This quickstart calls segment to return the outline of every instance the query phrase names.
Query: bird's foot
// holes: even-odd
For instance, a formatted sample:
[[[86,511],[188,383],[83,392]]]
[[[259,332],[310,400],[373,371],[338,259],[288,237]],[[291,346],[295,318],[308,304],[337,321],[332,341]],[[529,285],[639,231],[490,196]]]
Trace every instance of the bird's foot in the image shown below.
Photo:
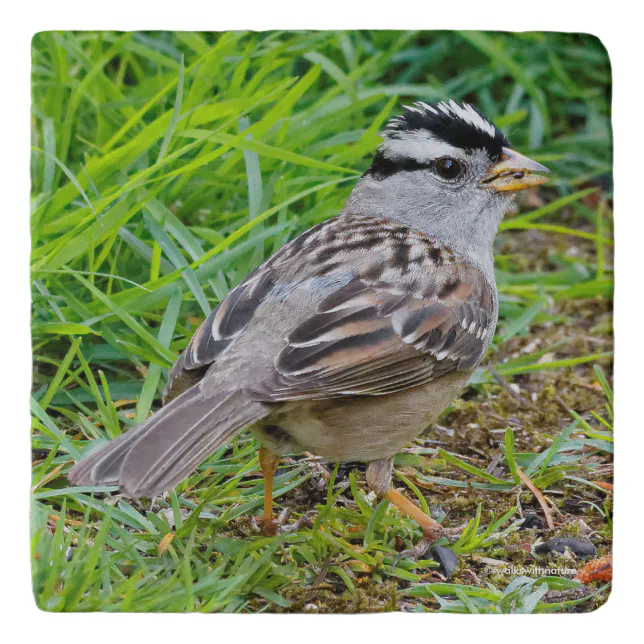
[[[399,561],[404,558],[408,558],[417,561],[424,556],[438,539],[445,538],[451,543],[458,539],[459,536],[467,525],[467,522],[462,525],[450,528],[445,528],[440,525],[430,528],[425,529],[423,538],[413,547],[400,552],[396,557],[392,566],[392,571]]]
[[[392,570],[396,567],[397,563],[404,558],[409,558],[416,561],[422,558],[429,550],[433,543],[445,535],[446,530],[442,526],[438,525],[435,527],[425,529],[423,538],[413,547],[402,551],[395,558],[392,566]]]
[[[316,512],[312,510],[309,510],[294,522],[290,524],[284,525],[280,525],[278,528],[278,534],[287,534],[298,531],[302,526],[310,522],[311,518]]]
[[[299,530],[304,524],[308,522],[314,511],[308,511],[297,520],[291,524],[285,524],[291,509],[287,507],[282,510],[276,518],[271,517],[270,519],[262,518],[258,521],[253,518],[253,522],[257,531],[261,531],[266,536],[275,536],[279,534],[287,534]]]
[[[261,519],[261,528],[259,528],[264,536],[275,536],[278,532],[280,526],[279,525],[277,520],[273,518],[269,520],[265,519]]]
[[[447,538],[450,544],[458,539],[463,531],[467,526],[468,522],[462,523],[462,525],[450,528],[443,528],[441,536]]]
[[[272,516],[268,517],[263,517],[254,521],[257,531],[261,531],[264,536],[276,536],[280,531],[290,512],[290,508],[287,507],[282,510],[277,517]]]

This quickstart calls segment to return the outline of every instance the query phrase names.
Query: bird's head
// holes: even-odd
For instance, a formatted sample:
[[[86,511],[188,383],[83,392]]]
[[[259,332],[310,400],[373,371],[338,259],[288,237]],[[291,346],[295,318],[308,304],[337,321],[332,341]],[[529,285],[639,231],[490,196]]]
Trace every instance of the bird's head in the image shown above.
[[[501,219],[516,192],[542,184],[549,180],[542,174],[550,172],[544,166],[511,149],[505,135],[489,120],[471,105],[451,100],[434,104],[419,102],[403,108],[403,113],[391,119],[382,133],[383,140],[370,167],[357,187],[348,205],[360,209],[366,206],[369,212],[402,220],[415,227],[443,237],[457,247],[468,236],[473,235],[491,245]]]
[[[541,174],[550,172],[546,167],[512,150],[504,134],[490,121],[470,104],[452,101],[433,104],[418,102],[411,106],[405,106],[403,114],[390,119],[383,133],[383,141],[368,173],[379,181],[403,172],[420,172],[421,180],[431,181],[438,190],[449,192],[481,190],[492,196],[526,189],[545,183],[548,179]]]

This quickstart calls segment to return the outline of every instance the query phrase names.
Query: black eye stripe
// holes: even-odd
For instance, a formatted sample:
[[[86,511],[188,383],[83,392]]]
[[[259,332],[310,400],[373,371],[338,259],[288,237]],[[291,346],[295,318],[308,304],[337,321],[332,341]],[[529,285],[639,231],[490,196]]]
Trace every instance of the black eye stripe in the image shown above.
[[[400,172],[408,171],[430,170],[443,179],[448,180],[454,180],[462,176],[465,169],[463,161],[450,157],[443,157],[425,162],[420,162],[413,159],[405,158],[400,158],[393,160],[387,157],[380,151],[378,151],[370,168],[365,174],[370,176],[379,181]],[[451,174],[447,172],[441,172],[442,162],[447,161],[451,161],[454,169],[458,168],[458,172]]]
[[[426,162],[422,163],[412,159],[406,158],[402,158],[394,160],[388,158],[380,151],[378,151],[371,166],[366,174],[370,175],[377,180],[381,180],[402,171],[411,171],[426,170],[432,168],[432,162]]]

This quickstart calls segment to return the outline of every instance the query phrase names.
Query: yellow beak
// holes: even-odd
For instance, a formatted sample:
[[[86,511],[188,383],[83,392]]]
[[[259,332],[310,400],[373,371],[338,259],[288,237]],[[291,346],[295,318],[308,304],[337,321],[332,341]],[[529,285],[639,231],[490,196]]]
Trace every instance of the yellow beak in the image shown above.
[[[547,182],[548,178],[532,172],[550,172],[546,167],[508,148],[503,148],[503,154],[501,158],[490,170],[488,174],[481,183],[481,187],[498,191],[518,191],[537,186]]]

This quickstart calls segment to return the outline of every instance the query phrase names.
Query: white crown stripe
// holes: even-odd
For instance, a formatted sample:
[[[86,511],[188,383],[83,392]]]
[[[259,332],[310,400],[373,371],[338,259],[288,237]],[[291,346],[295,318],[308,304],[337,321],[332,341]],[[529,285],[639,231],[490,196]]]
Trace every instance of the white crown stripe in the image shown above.
[[[428,104],[424,102],[421,101],[417,103],[419,105],[424,109],[434,114],[437,114],[436,110],[431,106]]]
[[[474,110],[471,105],[464,103],[460,106],[452,100],[450,100],[449,107],[455,115],[481,130],[493,136],[495,135],[495,127]]]
[[[380,146],[386,157],[393,160],[404,159],[412,159],[422,163],[443,156],[455,156],[459,155],[459,149],[435,138],[421,133],[408,133],[412,136],[408,136],[404,139],[386,139]]]

